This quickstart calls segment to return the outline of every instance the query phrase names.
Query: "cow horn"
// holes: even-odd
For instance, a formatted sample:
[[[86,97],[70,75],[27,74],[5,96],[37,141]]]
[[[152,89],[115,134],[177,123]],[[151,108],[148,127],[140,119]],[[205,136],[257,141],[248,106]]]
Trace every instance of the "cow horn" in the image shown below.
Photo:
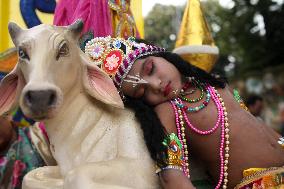
[[[9,32],[13,42],[16,46],[17,42],[17,38],[19,34],[20,32],[21,34],[22,28],[17,25],[17,24],[13,22],[9,22],[8,27]]]
[[[73,23],[67,27],[69,31],[70,31],[76,35],[80,34],[83,29],[83,27],[84,25],[82,20],[80,19],[77,20]]]

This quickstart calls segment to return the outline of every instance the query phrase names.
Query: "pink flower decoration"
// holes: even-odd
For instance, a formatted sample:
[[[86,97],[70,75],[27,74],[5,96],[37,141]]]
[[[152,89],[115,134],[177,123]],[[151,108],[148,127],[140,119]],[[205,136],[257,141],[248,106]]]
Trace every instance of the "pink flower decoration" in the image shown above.
[[[112,70],[118,66],[119,57],[116,56],[116,54],[114,54],[111,56],[106,58],[106,62],[107,62],[105,65],[105,67],[108,67],[110,71],[111,70]]]

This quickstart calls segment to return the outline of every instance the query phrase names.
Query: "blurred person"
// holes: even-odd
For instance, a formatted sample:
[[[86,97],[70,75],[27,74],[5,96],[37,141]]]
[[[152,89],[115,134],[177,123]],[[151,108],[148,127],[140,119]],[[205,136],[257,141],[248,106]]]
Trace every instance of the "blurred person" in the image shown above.
[[[0,189],[20,189],[22,184],[22,180],[25,174],[31,170],[45,165],[55,165],[55,162],[50,154],[48,146],[48,139],[44,135],[44,127],[39,123],[29,127],[19,127],[18,123],[12,120],[12,116],[0,116]]]
[[[262,114],[264,106],[263,98],[258,95],[253,95],[249,96],[246,100],[245,103],[249,110],[251,114],[260,119],[263,120],[262,118]]]

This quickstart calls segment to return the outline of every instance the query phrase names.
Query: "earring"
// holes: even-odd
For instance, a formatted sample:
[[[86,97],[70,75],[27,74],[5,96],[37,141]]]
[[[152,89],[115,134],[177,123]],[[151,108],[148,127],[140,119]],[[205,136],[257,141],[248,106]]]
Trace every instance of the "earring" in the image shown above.
[[[132,83],[132,87],[134,88],[139,84],[144,84],[148,83],[147,81],[140,77],[139,72],[138,74],[134,75],[136,76],[128,75],[125,77],[130,79],[128,80],[126,79],[123,81],[127,82]]]
[[[172,91],[176,96],[178,93],[178,89],[177,89],[173,91]]]

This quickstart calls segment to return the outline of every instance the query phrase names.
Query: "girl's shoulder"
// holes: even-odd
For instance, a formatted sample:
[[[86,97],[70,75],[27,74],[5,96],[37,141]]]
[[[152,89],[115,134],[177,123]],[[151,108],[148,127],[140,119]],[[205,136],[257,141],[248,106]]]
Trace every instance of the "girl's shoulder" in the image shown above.
[[[154,109],[158,116],[163,126],[164,126],[168,133],[172,133],[172,132],[176,133],[175,115],[174,110],[173,112],[172,106],[170,102],[164,102],[154,107]]]

